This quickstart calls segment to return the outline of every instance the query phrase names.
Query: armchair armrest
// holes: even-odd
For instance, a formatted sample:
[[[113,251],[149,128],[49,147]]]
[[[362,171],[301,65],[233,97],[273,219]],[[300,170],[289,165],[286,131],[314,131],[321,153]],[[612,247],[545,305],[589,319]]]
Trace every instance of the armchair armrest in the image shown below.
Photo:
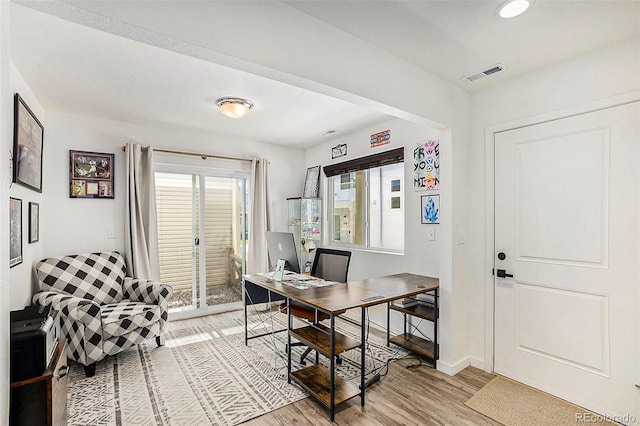
[[[32,302],[44,306],[51,305],[51,308],[60,312],[64,316],[72,320],[83,322],[87,325],[91,325],[95,321],[101,324],[100,306],[96,303],[90,300],[54,291],[42,291],[36,293],[33,297]]]
[[[123,285],[124,296],[130,300],[152,304],[163,305],[161,304],[166,303],[173,290],[171,286],[158,282],[150,280],[132,278],[126,276]]]
[[[171,286],[155,281],[125,277],[123,288],[125,298],[135,301],[159,305],[161,313],[160,325],[161,330],[165,330],[168,317],[168,300],[173,290]]]
[[[100,305],[90,300],[54,291],[40,291],[33,296],[32,301],[43,306],[49,305],[55,310],[59,312],[61,329],[62,334],[66,336],[68,344],[68,356],[86,366],[96,362],[104,357],[101,310]]]

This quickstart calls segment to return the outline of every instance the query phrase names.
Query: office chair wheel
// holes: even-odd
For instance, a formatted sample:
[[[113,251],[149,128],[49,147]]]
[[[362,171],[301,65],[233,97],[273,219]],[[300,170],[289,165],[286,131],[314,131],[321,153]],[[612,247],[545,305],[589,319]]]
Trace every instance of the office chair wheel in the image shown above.
[[[336,356],[336,362],[339,366],[340,365],[342,364],[342,358],[340,356]]]

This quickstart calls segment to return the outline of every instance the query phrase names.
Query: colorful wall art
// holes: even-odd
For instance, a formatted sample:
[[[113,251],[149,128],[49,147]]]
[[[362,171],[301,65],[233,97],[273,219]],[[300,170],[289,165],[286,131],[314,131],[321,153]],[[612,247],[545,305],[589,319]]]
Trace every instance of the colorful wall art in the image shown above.
[[[414,188],[417,190],[423,190],[438,189],[440,181],[439,154],[439,140],[432,139],[422,143],[418,144],[414,151]]]
[[[439,194],[433,195],[423,195],[421,198],[421,224],[435,224],[439,223],[440,209],[440,203]]]
[[[384,145],[388,144],[391,142],[390,135],[390,130],[388,129],[371,135],[370,136],[370,148],[375,148]]]

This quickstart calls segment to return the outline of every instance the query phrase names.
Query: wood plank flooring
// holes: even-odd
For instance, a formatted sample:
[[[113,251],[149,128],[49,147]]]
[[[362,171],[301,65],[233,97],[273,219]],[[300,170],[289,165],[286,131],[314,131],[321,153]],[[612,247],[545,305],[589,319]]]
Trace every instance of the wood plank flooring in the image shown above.
[[[424,365],[415,369],[406,368],[417,363],[416,359],[407,359],[392,363],[386,376],[380,381],[367,389],[365,407],[361,407],[359,396],[346,402],[338,408],[334,423],[330,423],[328,411],[312,398],[307,398],[249,421],[245,425],[261,426],[266,425],[293,425],[297,424],[312,425],[377,425],[381,426],[402,425],[501,425],[465,406],[465,402],[495,376],[470,366],[455,376],[450,376]],[[170,326],[174,329],[216,321],[216,315],[187,320],[170,322]]]

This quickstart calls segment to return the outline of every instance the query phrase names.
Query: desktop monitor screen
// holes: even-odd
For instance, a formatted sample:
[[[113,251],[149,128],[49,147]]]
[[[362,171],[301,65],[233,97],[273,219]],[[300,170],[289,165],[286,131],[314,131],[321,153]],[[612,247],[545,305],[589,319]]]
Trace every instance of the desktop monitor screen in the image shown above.
[[[284,232],[275,232],[267,231],[266,234],[269,259],[271,267],[274,267],[278,260],[281,259],[286,261],[285,269],[294,272],[299,273],[300,269],[298,261],[297,252],[293,234]]]

